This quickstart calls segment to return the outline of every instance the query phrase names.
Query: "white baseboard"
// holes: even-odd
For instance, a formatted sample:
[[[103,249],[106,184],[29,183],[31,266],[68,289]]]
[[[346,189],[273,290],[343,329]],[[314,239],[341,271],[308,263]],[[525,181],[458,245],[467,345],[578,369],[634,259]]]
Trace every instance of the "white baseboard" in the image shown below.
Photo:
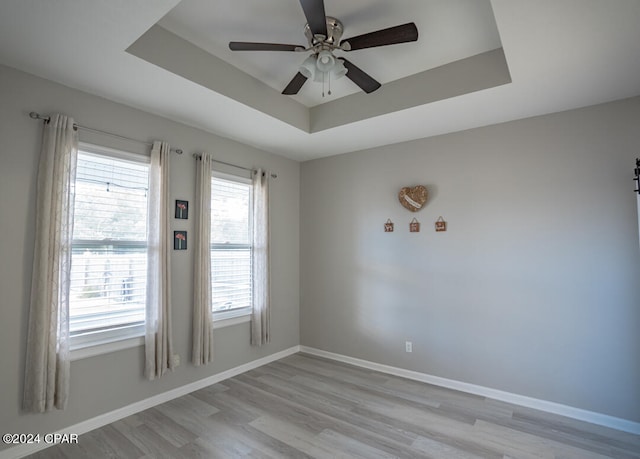
[[[423,373],[390,366],[305,346],[300,346],[300,352],[306,353],[393,375],[430,384],[490,398],[571,418],[634,434],[640,434],[640,423],[549,401],[542,400],[481,386],[435,376]]]
[[[294,346],[284,350],[208,377],[148,398],[62,429],[55,433],[82,434],[106,425],[155,406],[233,377],[248,371],[296,353],[300,351],[300,346]],[[42,442],[16,446],[0,451],[0,459],[18,459],[53,445]]]

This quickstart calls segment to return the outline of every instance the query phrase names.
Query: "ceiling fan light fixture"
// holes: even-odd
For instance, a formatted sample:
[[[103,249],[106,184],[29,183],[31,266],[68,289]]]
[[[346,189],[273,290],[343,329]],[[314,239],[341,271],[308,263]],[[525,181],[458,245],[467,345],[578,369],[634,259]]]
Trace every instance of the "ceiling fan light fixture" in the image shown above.
[[[305,60],[300,66],[298,70],[304,77],[312,81],[321,83],[339,79],[346,75],[347,70],[341,60],[335,58],[330,51],[321,51],[320,53],[309,56]]]
[[[311,55],[303,62],[299,68],[299,72],[303,75],[308,79],[314,79],[316,72],[316,55]]]
[[[338,59],[337,58],[334,66],[330,72],[331,77],[333,80],[337,80],[343,77],[347,74],[347,70],[342,60]]]
[[[336,59],[329,50],[323,50],[318,53],[316,61],[316,65],[317,69],[321,72],[327,72],[331,71],[334,67],[336,63]]]

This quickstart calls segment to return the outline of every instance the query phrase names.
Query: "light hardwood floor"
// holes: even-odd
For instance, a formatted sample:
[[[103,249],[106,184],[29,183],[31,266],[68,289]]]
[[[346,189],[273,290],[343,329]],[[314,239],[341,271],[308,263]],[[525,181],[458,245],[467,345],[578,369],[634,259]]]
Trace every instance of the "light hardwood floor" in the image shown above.
[[[577,458],[640,458],[640,436],[625,433],[481,397],[404,379],[304,354],[296,354],[158,406],[80,436],[79,444],[51,447],[30,457],[37,458],[219,458],[242,457],[271,458],[399,457],[410,458]]]

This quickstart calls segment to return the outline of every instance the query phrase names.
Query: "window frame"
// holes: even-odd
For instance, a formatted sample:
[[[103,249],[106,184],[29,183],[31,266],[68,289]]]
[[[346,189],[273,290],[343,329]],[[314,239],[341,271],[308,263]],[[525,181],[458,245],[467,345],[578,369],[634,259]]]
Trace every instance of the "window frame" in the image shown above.
[[[71,354],[71,359],[75,360],[111,352],[117,350],[144,345],[143,338],[146,332],[145,328],[146,316],[142,323],[134,322],[103,330],[81,332],[69,337],[69,347]],[[119,160],[148,165],[150,164],[150,157],[148,156],[85,142],[78,142],[78,154],[82,153]],[[104,246],[106,242],[95,240],[78,240],[72,239],[72,250],[75,245],[79,244],[83,246]],[[132,244],[141,247],[148,247],[148,239],[143,242],[136,242]],[[131,241],[122,241],[121,246],[132,246]],[[112,245],[119,245],[119,241],[108,241]],[[147,203],[147,219],[148,217],[148,201]]]
[[[247,247],[249,250],[251,262],[250,266],[251,290],[251,304],[248,306],[231,310],[213,311],[213,267],[211,270],[212,277],[211,282],[211,299],[212,303],[210,306],[214,324],[214,328],[218,328],[248,322],[253,311],[253,274],[252,270],[253,256],[253,243],[252,239],[253,229],[253,196],[252,181],[250,177],[245,177],[212,169],[211,176],[212,181],[216,179],[248,185],[249,189],[248,218],[248,232],[249,240],[248,244],[217,244],[211,241],[210,246],[210,253],[213,260],[214,245],[219,248],[226,247],[242,248]]]

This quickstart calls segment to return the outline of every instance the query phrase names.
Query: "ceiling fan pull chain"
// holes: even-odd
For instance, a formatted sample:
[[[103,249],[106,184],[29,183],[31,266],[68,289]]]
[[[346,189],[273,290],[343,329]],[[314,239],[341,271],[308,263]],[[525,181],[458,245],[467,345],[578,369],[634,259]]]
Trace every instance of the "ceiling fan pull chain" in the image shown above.
[[[330,96],[332,94],[331,89],[331,77],[330,73],[327,73],[328,77],[328,95]]]
[[[323,99],[325,96],[325,90],[324,92],[325,86],[325,72],[322,72],[322,81],[323,85],[322,94]]]

